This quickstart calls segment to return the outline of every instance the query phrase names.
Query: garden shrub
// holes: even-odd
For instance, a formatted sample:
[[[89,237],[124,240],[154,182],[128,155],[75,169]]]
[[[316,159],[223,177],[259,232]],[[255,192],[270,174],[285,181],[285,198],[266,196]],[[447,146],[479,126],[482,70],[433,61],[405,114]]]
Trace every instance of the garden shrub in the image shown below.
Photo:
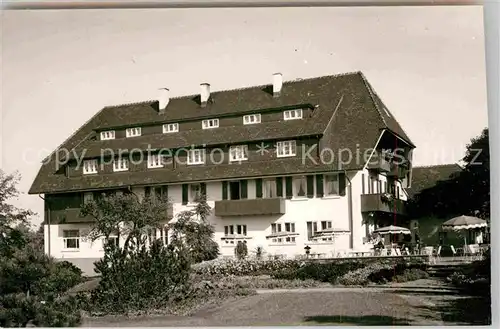
[[[188,294],[190,265],[188,252],[181,248],[175,249],[174,245],[164,246],[157,240],[149,249],[143,247],[139,251],[133,250],[126,252],[111,245],[106,247],[104,258],[95,263],[97,273],[101,273],[101,279],[96,289],[92,291],[91,298],[92,305],[91,310],[106,313],[122,313],[153,308],[160,308],[179,299],[183,299]]]
[[[491,296],[491,254],[489,249],[485,254],[483,260],[473,262],[462,269],[452,274],[447,280],[457,287],[467,290],[471,294],[482,296]]]
[[[239,240],[235,248],[235,255],[238,260],[242,260],[242,259],[246,258],[246,257],[248,253],[247,244],[240,241]]]
[[[269,275],[279,270],[285,270],[291,268],[298,268],[304,264],[304,261],[287,259],[281,260],[270,260],[248,259],[239,260],[235,259],[217,259],[192,265],[193,273],[205,277],[234,275],[238,276],[253,275]]]

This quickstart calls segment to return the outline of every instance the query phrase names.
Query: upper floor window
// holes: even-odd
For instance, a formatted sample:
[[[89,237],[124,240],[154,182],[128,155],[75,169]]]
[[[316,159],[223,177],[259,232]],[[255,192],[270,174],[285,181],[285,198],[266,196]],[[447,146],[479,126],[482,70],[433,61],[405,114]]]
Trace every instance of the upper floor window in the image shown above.
[[[178,132],[179,130],[179,124],[177,123],[170,123],[168,124],[164,124],[163,127],[163,133],[169,133]]]
[[[268,179],[263,181],[263,197],[266,198],[273,198],[277,197],[277,191],[276,180],[274,179]]]
[[[247,145],[239,145],[237,146],[231,146],[230,149],[230,162],[240,161],[244,160],[248,160],[248,149]]]
[[[224,235],[227,236],[232,235],[236,235],[247,236],[247,225],[241,224],[239,225],[228,225],[224,226]]]
[[[205,163],[205,150],[203,149],[195,149],[191,150],[188,150],[187,163],[188,165],[203,164]]]
[[[284,111],[284,120],[291,120],[298,119],[302,119],[303,115],[303,113],[302,109],[297,109],[293,110],[288,110]]]
[[[276,146],[277,150],[277,157],[284,157],[295,156],[296,154],[296,141],[283,141],[281,142],[277,142]]]
[[[126,137],[132,137],[141,136],[141,127],[134,127],[132,128],[127,128],[126,131]]]
[[[261,123],[261,114],[252,114],[250,115],[245,115],[243,118],[243,123],[246,125],[250,124],[254,124]]]
[[[305,198],[307,195],[307,181],[305,176],[299,176],[294,178],[293,195],[293,197],[298,198]]]
[[[113,161],[113,170],[114,172],[125,171],[129,170],[129,164],[128,159],[124,158],[118,158]]]
[[[98,164],[97,160],[93,159],[95,160],[84,160],[83,165],[83,174],[93,174],[98,172]]]
[[[63,230],[63,245],[64,249],[79,249],[80,235],[80,234],[79,230]]]
[[[219,127],[219,119],[207,119],[202,121],[202,128],[204,129],[208,129],[215,128]]]
[[[275,223],[271,224],[271,229],[272,233],[278,233],[282,232],[295,233],[295,223],[294,223],[287,222],[282,224],[280,223]]]
[[[339,175],[337,174],[328,174],[330,175],[325,175],[325,194],[326,196],[331,195],[339,195]]]
[[[198,201],[201,196],[202,191],[201,184],[199,183],[189,184],[189,202],[194,203]]]
[[[148,168],[162,168],[167,162],[167,157],[166,155],[158,154],[152,154],[148,156]]]
[[[115,139],[115,131],[113,130],[109,130],[111,131],[104,131],[100,133],[100,139],[103,140],[108,140]]]

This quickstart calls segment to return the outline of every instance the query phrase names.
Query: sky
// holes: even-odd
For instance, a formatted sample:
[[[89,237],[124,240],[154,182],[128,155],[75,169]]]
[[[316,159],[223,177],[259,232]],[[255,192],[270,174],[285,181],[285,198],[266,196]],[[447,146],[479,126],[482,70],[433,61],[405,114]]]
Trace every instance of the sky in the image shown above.
[[[483,10],[481,6],[445,7],[249,8],[78,10],[1,11],[1,40],[2,79],[0,168],[9,174],[17,169],[23,178],[18,186],[22,194],[13,204],[31,209],[40,215],[34,221],[40,223],[43,212],[43,202],[37,195],[26,195],[45,157],[104,106],[156,99],[159,88],[168,87],[172,97],[199,93],[201,82],[209,82],[213,91],[271,83],[273,73],[282,72],[284,80],[289,80],[357,71],[362,71],[417,147],[414,153],[414,165],[431,165],[457,162],[463,157],[466,144],[487,126],[486,81],[484,45]]]

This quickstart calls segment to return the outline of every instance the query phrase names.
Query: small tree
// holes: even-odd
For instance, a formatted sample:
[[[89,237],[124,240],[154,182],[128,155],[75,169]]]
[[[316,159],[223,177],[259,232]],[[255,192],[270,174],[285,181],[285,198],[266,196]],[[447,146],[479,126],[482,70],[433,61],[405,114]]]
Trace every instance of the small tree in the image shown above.
[[[185,243],[190,255],[192,262],[197,263],[214,259],[218,257],[219,253],[219,246],[214,240],[215,228],[209,223],[208,218],[211,212],[211,208],[206,201],[206,196],[200,195],[197,199],[197,204],[194,210],[182,211],[177,217],[176,222],[171,225],[172,231],[172,241],[174,242],[181,241]]]
[[[243,241],[238,241],[237,245],[235,248],[235,254],[236,258],[240,260],[245,259],[248,253],[247,244],[242,242]]]

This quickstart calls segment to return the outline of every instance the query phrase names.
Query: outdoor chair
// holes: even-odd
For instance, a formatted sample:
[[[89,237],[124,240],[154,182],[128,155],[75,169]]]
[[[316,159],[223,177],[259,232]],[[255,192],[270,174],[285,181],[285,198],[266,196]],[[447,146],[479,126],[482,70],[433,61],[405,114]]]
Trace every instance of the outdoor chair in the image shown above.
[[[395,250],[395,254],[398,256],[402,256],[400,248],[396,248]]]
[[[442,247],[441,244],[436,251],[435,253],[434,251],[432,255],[434,264],[436,263],[438,262],[436,261],[440,259],[440,255]]]
[[[457,254],[457,251],[453,245],[450,246],[452,253],[452,261],[454,260]]]
[[[388,252],[387,249],[383,248],[385,249],[381,249],[380,254],[380,256],[388,256]]]
[[[404,254],[410,256],[410,252],[408,247],[405,247],[404,250]]]

